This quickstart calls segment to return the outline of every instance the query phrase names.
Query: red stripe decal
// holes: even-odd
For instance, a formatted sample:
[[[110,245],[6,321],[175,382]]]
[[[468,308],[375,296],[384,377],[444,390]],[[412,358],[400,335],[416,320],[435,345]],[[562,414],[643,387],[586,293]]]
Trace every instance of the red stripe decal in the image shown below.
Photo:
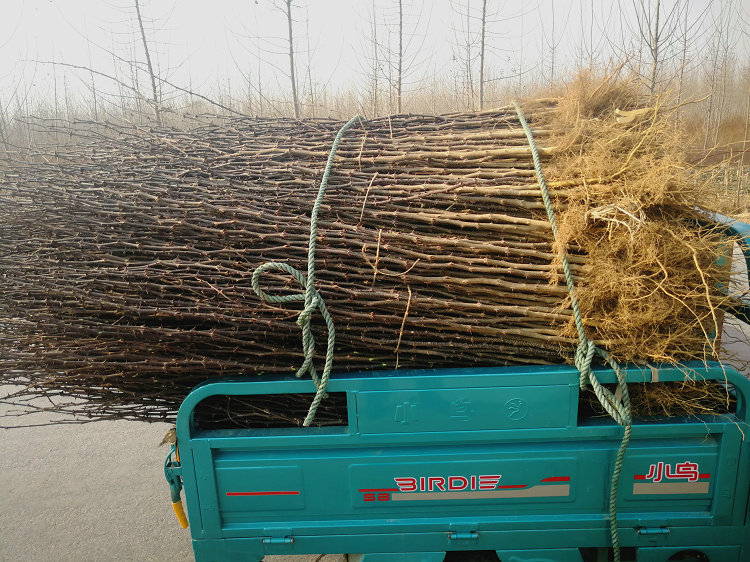
[[[525,488],[528,486],[526,485],[505,485],[503,486],[498,486],[497,489],[518,489]]]
[[[710,474],[699,474],[699,478],[702,479],[708,479],[710,478]]]
[[[541,482],[568,482],[572,479],[568,476],[560,476],[558,477],[551,477],[543,479]]]
[[[229,496],[269,496],[292,495],[298,495],[301,493],[298,491],[265,491],[263,492],[227,492],[226,495]]]
[[[360,489],[357,491],[362,492],[397,492],[400,490],[397,488],[390,488],[388,489]]]

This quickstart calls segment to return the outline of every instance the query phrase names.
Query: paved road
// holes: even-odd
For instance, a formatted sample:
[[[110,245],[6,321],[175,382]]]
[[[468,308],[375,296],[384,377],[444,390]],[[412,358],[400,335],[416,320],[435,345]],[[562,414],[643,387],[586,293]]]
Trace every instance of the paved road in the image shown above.
[[[25,561],[60,560],[94,561],[109,560],[177,561],[193,559],[188,534],[175,527],[166,484],[159,469],[165,450],[157,446],[168,427],[164,424],[152,424],[118,421],[76,425],[61,425],[5,430],[0,431],[0,559]],[[54,418],[42,413],[14,420],[17,424],[40,423]]]
[[[139,561],[179,562],[193,560],[188,530],[181,529],[175,520],[162,470],[166,448],[158,446],[169,425],[116,421],[74,425],[58,425],[5,430],[0,429],[0,560],[32,562],[54,560],[62,562]],[[2,418],[3,425],[42,423],[56,418],[46,414],[35,414],[16,419]],[[295,557],[266,557],[274,562],[315,560],[317,556]],[[340,556],[328,556],[323,560],[330,562],[341,560]],[[8,412],[8,406],[0,405],[0,412]]]

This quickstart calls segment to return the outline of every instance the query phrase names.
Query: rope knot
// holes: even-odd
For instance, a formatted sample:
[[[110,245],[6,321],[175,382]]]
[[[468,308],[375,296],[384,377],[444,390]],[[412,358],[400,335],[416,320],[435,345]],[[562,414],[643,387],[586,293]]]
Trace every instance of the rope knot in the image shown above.
[[[574,363],[580,374],[580,378],[579,381],[581,389],[585,388],[590,377],[591,367],[596,350],[595,343],[587,338],[584,338],[579,341],[574,357]]]
[[[303,328],[311,323],[311,319],[312,315],[316,308],[320,308],[320,304],[323,300],[317,290],[315,290],[314,294],[310,300],[310,303],[306,305],[300,313],[296,321],[297,325]]]
[[[272,303],[282,303],[304,301],[304,306],[296,321],[302,332],[302,338],[304,361],[295,374],[299,378],[309,373],[315,385],[316,393],[302,426],[309,426],[312,422],[321,401],[327,397],[326,390],[332,366],[335,343],[335,327],[324,301],[314,284],[315,276],[315,254],[318,224],[318,213],[323,200],[334,158],[341,140],[345,132],[362,118],[356,116],[348,121],[338,132],[333,142],[323,174],[317,196],[311,213],[307,276],[292,266],[281,262],[267,262],[256,269],[253,273],[251,281],[252,288],[262,301]],[[260,288],[260,278],[262,274],[269,271],[284,272],[290,274],[304,290],[300,293],[280,296],[268,294]],[[312,314],[318,309],[325,322],[328,333],[326,357],[322,376],[319,377],[313,363],[315,352],[315,342],[311,327]]]

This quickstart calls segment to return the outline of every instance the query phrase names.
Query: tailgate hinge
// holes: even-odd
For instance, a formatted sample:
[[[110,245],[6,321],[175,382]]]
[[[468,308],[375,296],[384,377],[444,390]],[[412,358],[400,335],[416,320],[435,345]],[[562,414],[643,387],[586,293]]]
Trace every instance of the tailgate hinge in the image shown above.
[[[262,543],[272,545],[289,544],[293,544],[293,538],[291,535],[286,537],[266,537],[262,538]]]
[[[286,528],[264,528],[262,534],[267,536],[262,537],[262,543],[268,545],[276,545],[293,544],[293,528]]]
[[[449,536],[450,540],[478,540],[478,532],[474,531],[467,532],[465,531],[451,531]]]

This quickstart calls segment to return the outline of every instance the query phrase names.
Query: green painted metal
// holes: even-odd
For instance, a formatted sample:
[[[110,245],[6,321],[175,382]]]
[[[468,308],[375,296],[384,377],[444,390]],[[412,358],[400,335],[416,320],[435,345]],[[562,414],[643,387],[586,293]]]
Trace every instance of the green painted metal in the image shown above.
[[[419,553],[379,553],[357,554],[349,554],[347,562],[412,562],[415,560],[422,562],[442,562],[445,556],[445,552],[421,552]]]
[[[497,551],[498,556],[502,562],[584,562],[579,549],[574,549],[531,549],[520,551],[513,551],[501,550]]]
[[[749,284],[750,282],[750,225],[737,220],[717,213],[710,213],[707,217],[708,225],[717,228],[731,240],[737,243],[742,251],[745,259],[746,271]],[[746,323],[750,324],[750,296],[746,296],[737,302],[725,306],[730,313]],[[719,263],[720,265],[728,258],[720,258]]]
[[[613,458],[623,430],[608,418],[578,419],[578,371],[568,365],[339,374],[330,380],[328,391],[347,393],[348,425],[338,427],[204,430],[195,426],[193,415],[196,405],[209,396],[311,392],[309,382],[293,378],[273,378],[211,381],[199,386],[185,399],[177,419],[181,479],[184,484],[196,560],[261,560],[264,555],[349,552],[368,553],[364,561],[427,560],[428,554],[459,550],[495,550],[506,555],[500,559],[575,561],[579,547],[609,548],[608,493]],[[750,474],[750,450],[743,440],[750,383],[733,369],[714,363],[693,363],[681,368],[628,367],[626,374],[628,382],[679,381],[689,378],[727,381],[734,386],[738,403],[736,414],[689,419],[635,420],[618,496],[618,528],[622,547],[636,547],[639,562],[666,561],[672,554],[686,548],[716,552],[717,560],[750,560],[750,536],[746,528]],[[604,382],[615,382],[612,371],[602,367],[596,376]]]
[[[164,474],[170,488],[170,493],[172,504],[181,501],[182,484],[181,475],[181,465],[175,461],[173,457],[176,451],[176,446],[172,445],[171,449],[166,458],[164,465]]]
[[[717,226],[723,230],[730,238],[734,240],[740,245],[744,255],[749,277],[750,275],[750,224],[745,223],[718,213],[712,213],[708,215],[709,223]]]

